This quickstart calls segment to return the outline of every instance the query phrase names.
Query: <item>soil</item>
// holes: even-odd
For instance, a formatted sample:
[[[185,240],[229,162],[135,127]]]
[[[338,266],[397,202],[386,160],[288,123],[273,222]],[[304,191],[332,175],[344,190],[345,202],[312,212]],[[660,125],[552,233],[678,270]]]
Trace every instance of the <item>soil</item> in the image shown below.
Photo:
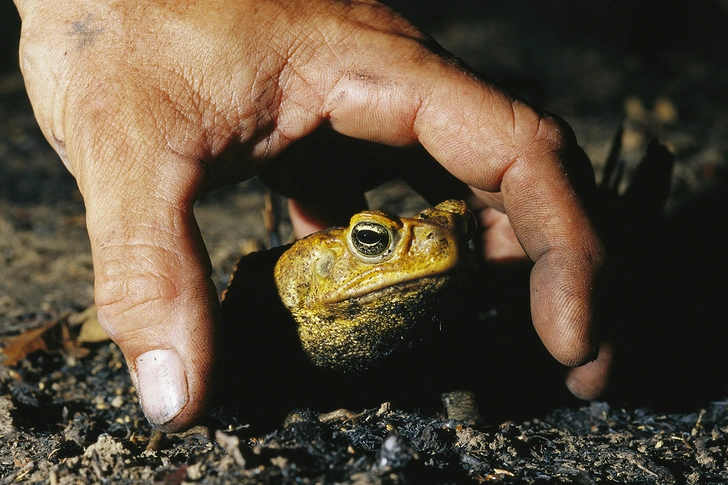
[[[728,361],[725,357],[726,323],[724,304],[727,271],[728,175],[728,10],[723,2],[616,2],[583,5],[579,2],[452,2],[390,2],[486,77],[567,120],[594,164],[601,187],[598,219],[612,253],[610,281],[603,289],[599,315],[604,332],[615,344],[616,368],[610,391],[601,402],[581,402],[570,396],[563,386],[564,371],[543,349],[529,323],[525,268],[489,268],[472,286],[473,295],[459,320],[443,328],[443,339],[421,343],[365,375],[337,375],[314,370],[300,359],[290,339],[290,327],[263,283],[237,304],[251,323],[246,329],[231,324],[219,402],[198,427],[178,435],[157,436],[142,415],[119,348],[107,341],[75,345],[78,330],[68,319],[92,305],[93,274],[82,201],[74,181],[41,136],[26,97],[16,55],[19,20],[9,1],[0,8],[3,37],[0,72],[0,333],[3,341],[56,322],[39,349],[12,365],[0,365],[0,483],[348,483],[352,484],[407,483],[728,483]],[[214,267],[214,280],[221,292],[239,255],[268,241],[263,221],[264,186],[256,179],[206,195],[195,208]],[[411,216],[427,203],[401,182],[393,181],[367,194],[372,206]],[[463,389],[475,391],[481,417],[476,423],[452,420],[444,416],[440,393]],[[262,282],[269,273],[271,252],[247,260]],[[606,164],[621,120],[619,163]],[[653,136],[674,154],[674,160],[656,145],[646,150]],[[283,221],[283,241],[291,233]]]

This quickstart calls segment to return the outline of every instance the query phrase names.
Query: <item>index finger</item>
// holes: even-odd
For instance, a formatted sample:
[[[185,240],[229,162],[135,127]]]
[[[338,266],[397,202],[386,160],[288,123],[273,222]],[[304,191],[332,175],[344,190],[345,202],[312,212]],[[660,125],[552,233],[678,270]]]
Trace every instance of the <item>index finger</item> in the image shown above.
[[[582,171],[582,159],[572,131],[562,120],[537,112],[523,102],[480,80],[456,63],[427,52],[416,45],[409,59],[358,59],[333,86],[324,103],[324,113],[337,131],[355,137],[396,145],[419,142],[452,174],[476,189],[502,194],[504,208],[525,251],[535,264],[531,276],[531,306],[534,325],[544,344],[557,360],[573,367],[595,358],[594,287],[604,261],[603,247],[569,177],[570,170]],[[367,67],[366,76],[357,70],[362,61]]]

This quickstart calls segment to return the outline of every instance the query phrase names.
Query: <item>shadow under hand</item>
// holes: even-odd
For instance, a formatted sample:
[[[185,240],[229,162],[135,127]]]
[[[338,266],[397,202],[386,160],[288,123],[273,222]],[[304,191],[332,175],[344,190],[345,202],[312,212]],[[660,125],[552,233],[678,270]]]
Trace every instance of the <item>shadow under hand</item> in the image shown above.
[[[450,174],[419,145],[404,147],[392,147],[349,137],[337,133],[327,125],[323,125],[313,133],[294,143],[266,167],[259,177],[268,187],[283,195],[316,206],[333,215],[332,225],[347,226],[351,215],[366,209],[364,193],[390,180],[402,179],[433,206],[447,199],[465,199],[469,193],[468,187]]]

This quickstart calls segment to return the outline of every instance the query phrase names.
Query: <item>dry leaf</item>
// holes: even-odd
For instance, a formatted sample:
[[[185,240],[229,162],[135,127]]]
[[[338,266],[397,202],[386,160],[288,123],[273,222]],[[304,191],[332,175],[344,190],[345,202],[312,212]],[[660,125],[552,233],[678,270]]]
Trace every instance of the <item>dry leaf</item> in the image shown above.
[[[76,341],[80,343],[97,343],[109,340],[108,336],[100,325],[97,314],[95,305],[91,305],[81,313],[73,316],[69,318],[69,322],[73,325],[82,325]]]
[[[2,350],[6,357],[2,364],[9,366],[15,366],[33,352],[40,350],[48,353],[61,351],[68,357],[77,359],[88,355],[89,349],[81,347],[78,343],[96,343],[109,340],[98,321],[95,306],[92,305],[81,313],[69,316],[65,315],[39,328],[29,330],[19,335],[3,340],[8,343]],[[78,337],[74,338],[72,328],[81,325]]]
[[[45,337],[47,332],[57,326],[62,319],[59,318],[39,328],[27,331],[15,337],[7,339],[7,344],[2,350],[6,357],[3,363],[7,366],[13,366],[25,358],[31,353],[38,350],[48,351],[48,346]]]

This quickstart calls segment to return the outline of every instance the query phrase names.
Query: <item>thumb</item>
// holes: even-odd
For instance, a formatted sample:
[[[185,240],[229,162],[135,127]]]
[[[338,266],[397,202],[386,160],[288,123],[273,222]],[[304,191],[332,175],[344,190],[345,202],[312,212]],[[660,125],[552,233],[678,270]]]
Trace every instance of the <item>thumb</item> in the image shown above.
[[[87,223],[92,249],[95,278],[95,298],[101,325],[123,351],[145,415],[152,425],[164,431],[174,431],[188,427],[205,412],[211,393],[215,343],[215,326],[218,305],[216,291],[210,278],[211,266],[191,207],[203,178],[202,168],[187,158],[167,154],[143,159],[156,161],[152,164],[112,162],[101,167],[86,165],[79,183],[87,206]]]

